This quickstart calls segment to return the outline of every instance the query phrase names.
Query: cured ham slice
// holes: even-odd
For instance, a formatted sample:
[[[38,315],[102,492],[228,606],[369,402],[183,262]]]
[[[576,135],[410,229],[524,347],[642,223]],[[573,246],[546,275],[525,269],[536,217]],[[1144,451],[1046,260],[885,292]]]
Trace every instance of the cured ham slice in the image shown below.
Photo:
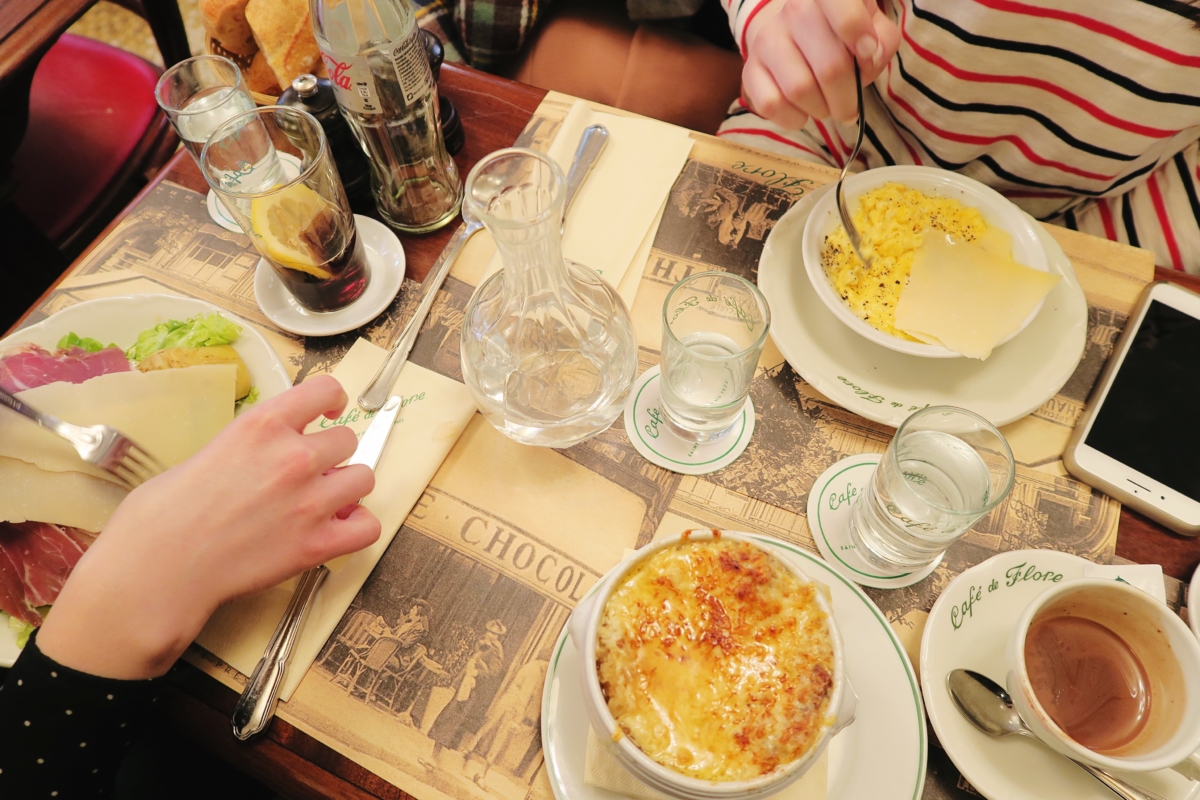
[[[41,618],[34,608],[54,603],[71,571],[93,539],[92,534],[82,530],[40,522],[0,522],[0,609],[11,616],[33,625],[40,625]]]
[[[90,352],[76,346],[52,353],[32,343],[22,343],[0,354],[0,388],[13,393],[61,381],[78,384],[100,375],[131,370],[130,362],[119,348],[111,347],[95,352]]]

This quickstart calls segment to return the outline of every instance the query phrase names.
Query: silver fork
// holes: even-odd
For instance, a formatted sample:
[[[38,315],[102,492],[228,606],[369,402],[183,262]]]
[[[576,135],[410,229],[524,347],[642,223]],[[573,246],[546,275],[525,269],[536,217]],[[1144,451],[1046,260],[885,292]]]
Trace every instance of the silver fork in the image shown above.
[[[865,257],[862,251],[862,239],[860,233],[853,223],[852,217],[846,205],[843,189],[843,182],[851,165],[858,156],[864,138],[865,126],[863,92],[860,69],[856,59],[854,65],[857,96],[858,124],[857,138],[852,152],[842,168],[835,190],[839,214],[848,238],[855,253],[865,266],[870,266],[871,260]]]
[[[65,422],[49,414],[33,408],[0,388],[0,404],[5,406],[25,416],[68,441],[74,448],[83,461],[106,471],[113,475],[129,488],[133,489],[164,471],[165,467],[126,436],[108,425],[81,426]]]

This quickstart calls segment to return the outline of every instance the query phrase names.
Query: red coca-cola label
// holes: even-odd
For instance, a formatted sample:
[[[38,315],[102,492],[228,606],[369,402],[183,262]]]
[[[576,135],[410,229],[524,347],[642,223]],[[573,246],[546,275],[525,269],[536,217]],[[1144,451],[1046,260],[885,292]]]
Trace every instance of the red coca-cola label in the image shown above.
[[[381,114],[382,110],[374,80],[367,58],[363,56],[349,56],[343,61],[326,52],[321,53],[330,79],[334,86],[338,101],[342,108],[351,113],[367,115]]]

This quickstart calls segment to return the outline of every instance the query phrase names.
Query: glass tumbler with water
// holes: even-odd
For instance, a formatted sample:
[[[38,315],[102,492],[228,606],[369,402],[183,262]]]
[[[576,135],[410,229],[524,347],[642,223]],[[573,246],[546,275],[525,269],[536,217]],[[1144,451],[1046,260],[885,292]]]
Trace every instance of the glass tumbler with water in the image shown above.
[[[851,509],[850,529],[853,541],[860,555],[875,567],[893,574],[910,571],[929,565],[989,511],[1005,500],[1014,482],[1015,467],[1011,449],[1002,434],[990,422],[965,409],[939,405],[916,412],[901,424],[858,502]]]
[[[309,311],[326,312],[343,308],[361,297],[371,274],[366,252],[320,124],[307,112],[291,107],[273,106],[258,108],[228,120],[212,133],[202,152],[201,171],[212,188],[298,304]],[[285,169],[283,152],[299,163],[298,175]]]
[[[670,291],[664,304],[661,361],[661,390],[664,415],[669,428],[677,435],[689,441],[703,443],[717,441],[732,429],[746,401],[759,357],[764,347],[770,323],[770,312],[767,302],[755,285],[740,277],[726,272],[713,271],[695,274],[682,280]]]
[[[155,97],[188,150],[199,165],[202,150],[210,135],[224,122],[255,107],[254,102],[247,90],[239,69],[230,59],[221,56],[203,55],[179,62],[164,73],[156,85]]]

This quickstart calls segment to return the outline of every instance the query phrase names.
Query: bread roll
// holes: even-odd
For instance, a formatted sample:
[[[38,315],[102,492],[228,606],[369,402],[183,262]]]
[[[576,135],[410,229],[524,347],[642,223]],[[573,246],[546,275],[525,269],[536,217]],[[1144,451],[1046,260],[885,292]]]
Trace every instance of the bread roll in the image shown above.
[[[254,33],[254,37],[276,77],[280,87],[289,86],[294,78],[305,73],[313,72],[322,59],[312,31],[307,0],[249,0],[246,6],[245,15]]]
[[[275,73],[270,67],[262,50],[258,50],[254,55],[248,67],[244,72],[244,78],[249,89],[253,92],[274,96],[278,96],[282,91]]]
[[[247,0],[200,0],[199,5],[205,30],[222,48],[236,55],[250,56],[259,49],[246,16]]]

